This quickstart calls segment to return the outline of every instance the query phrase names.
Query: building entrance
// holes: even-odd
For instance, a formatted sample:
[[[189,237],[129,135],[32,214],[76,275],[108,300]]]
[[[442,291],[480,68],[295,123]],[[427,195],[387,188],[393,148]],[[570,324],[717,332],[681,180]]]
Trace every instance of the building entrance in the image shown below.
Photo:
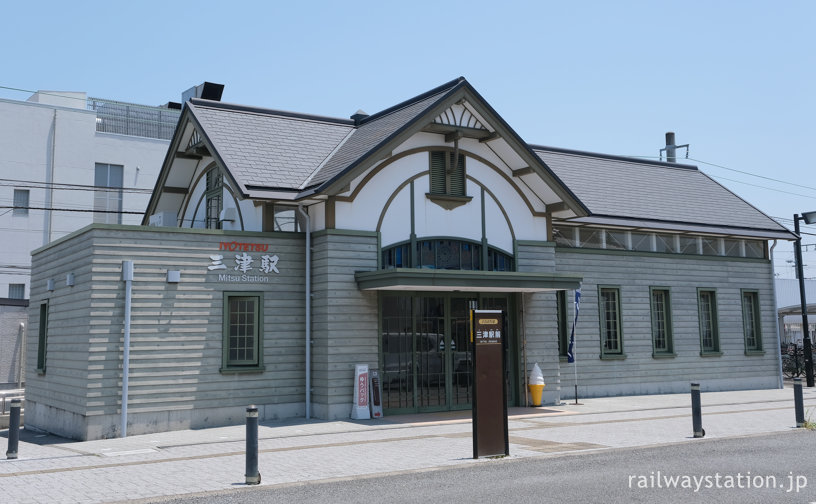
[[[507,312],[508,327],[504,330],[510,335],[507,355],[508,383],[515,370],[514,356],[515,341],[512,321],[511,296],[507,294],[452,294],[431,293],[400,295],[384,294],[381,299],[381,342],[380,346],[383,392],[383,406],[387,413],[395,413],[470,409],[472,402],[472,345],[469,332],[469,310],[472,304],[481,309],[497,309]],[[513,387],[509,387],[508,400],[512,403],[514,399]]]

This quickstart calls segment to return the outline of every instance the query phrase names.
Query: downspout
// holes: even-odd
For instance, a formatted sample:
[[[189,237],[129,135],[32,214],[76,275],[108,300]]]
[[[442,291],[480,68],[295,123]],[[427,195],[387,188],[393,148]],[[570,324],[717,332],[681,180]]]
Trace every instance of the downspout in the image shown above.
[[[55,109],[53,114],[51,143],[50,150],[50,161],[46,178],[46,182],[47,188],[45,198],[45,202],[43,240],[43,245],[50,244],[52,224],[52,211],[51,209],[53,205],[55,162],[56,139],[57,127],[57,110]]]
[[[120,430],[122,439],[127,436],[127,413],[128,391],[129,365],[129,354],[131,326],[131,305],[132,291],[133,269],[133,261],[123,261],[122,266],[122,273],[125,284],[125,302],[124,325],[123,360],[122,385],[121,412],[121,423]]]
[[[778,241],[774,239],[773,244],[770,248],[769,253],[770,256],[773,287],[773,301],[775,316],[776,338],[777,342],[776,349],[778,364],[778,388],[784,388],[784,384],[782,368],[781,343],[780,325],[779,323],[777,299],[775,280],[776,278],[773,253]]]
[[[528,391],[528,378],[527,345],[526,323],[524,315],[525,311],[525,293],[521,292],[521,308],[520,313],[521,323],[520,323],[522,335],[522,346],[523,364],[525,407],[529,407],[529,399],[530,399]]]
[[[23,377],[23,367],[25,363],[26,332],[26,325],[22,321],[19,325],[20,337],[21,344],[20,351],[18,371],[18,389],[22,389]]]
[[[307,212],[303,211],[303,206],[299,205],[298,210],[305,221],[305,362],[305,419],[310,419],[311,401],[311,235],[310,218]]]

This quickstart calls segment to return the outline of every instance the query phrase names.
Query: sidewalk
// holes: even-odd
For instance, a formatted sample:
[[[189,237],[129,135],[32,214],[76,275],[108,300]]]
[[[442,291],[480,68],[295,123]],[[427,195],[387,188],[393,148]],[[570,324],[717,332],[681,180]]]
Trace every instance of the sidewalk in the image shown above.
[[[244,425],[200,430],[188,430],[84,442],[77,442],[21,430],[18,460],[5,460],[7,430],[0,433],[0,487],[5,503],[83,503],[110,502],[233,489],[244,487],[245,454]],[[469,411],[399,416],[367,421],[342,421],[296,420],[262,424],[259,428],[259,468],[264,486],[480,463],[501,463],[497,460],[472,459],[472,429]],[[690,394],[662,395],[583,399],[578,406],[570,403],[538,408],[512,408],[509,412],[510,453],[512,458],[548,456],[592,450],[689,442],[693,439]],[[789,431],[796,427],[792,387],[791,389],[702,393],[703,425],[707,439]],[[816,417],[816,389],[804,388],[805,412]]]

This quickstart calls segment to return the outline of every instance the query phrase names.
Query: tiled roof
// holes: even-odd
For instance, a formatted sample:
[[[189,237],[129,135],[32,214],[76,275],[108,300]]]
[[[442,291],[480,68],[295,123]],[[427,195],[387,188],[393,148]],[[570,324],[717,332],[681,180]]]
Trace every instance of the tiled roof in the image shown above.
[[[243,186],[257,186],[273,188],[298,189],[352,130],[354,125],[349,121],[337,120],[290,114],[270,110],[245,108],[200,100],[194,100],[190,106],[191,111],[202,126],[204,132],[236,181]]]
[[[446,85],[436,89],[429,95],[420,97],[369,117],[362,123],[312,180],[309,185],[318,185],[331,179],[348,168],[355,162],[384,142],[420,115],[453,88],[458,81],[452,81]]]
[[[786,229],[693,166],[651,162],[543,147],[533,146],[534,151],[573,192],[594,216],[608,216],[646,220],[782,231]]]

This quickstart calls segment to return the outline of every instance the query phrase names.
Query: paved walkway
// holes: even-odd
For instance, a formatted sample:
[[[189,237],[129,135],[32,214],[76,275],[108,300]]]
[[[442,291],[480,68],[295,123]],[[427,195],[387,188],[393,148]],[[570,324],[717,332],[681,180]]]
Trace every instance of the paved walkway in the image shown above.
[[[87,442],[76,442],[22,430],[18,460],[0,459],[0,501],[14,503],[85,503],[112,502],[232,489],[244,487],[245,456],[244,425],[219,428],[180,431]],[[535,457],[615,448],[647,446],[790,431],[795,428],[793,390],[789,389],[702,393],[703,423],[707,438],[694,441],[692,437],[690,394],[681,394],[584,399],[579,406],[568,402],[556,407],[514,408],[509,412],[510,453],[512,458]],[[260,424],[259,431],[259,468],[264,486],[481,463],[501,463],[493,460],[473,459],[470,411],[390,417],[367,421],[292,421]],[[816,420],[816,389],[804,389],[806,414]],[[7,431],[1,431],[0,456],[5,457]]]

